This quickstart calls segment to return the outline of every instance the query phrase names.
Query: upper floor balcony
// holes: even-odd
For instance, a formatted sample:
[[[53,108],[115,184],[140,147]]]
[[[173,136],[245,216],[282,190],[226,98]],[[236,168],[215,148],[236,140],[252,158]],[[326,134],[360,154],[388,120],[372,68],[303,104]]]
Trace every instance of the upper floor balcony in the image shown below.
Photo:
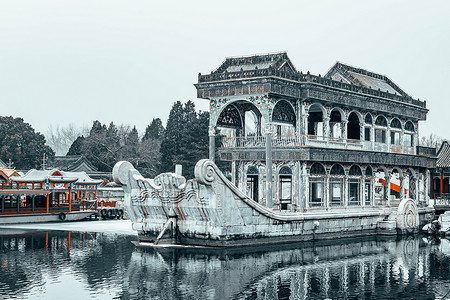
[[[304,147],[315,147],[335,149],[361,150],[392,153],[415,155],[416,151],[415,147],[409,146],[398,145],[368,141],[321,136],[309,135],[282,135],[280,136],[272,136],[272,147],[277,148]],[[231,149],[234,148],[264,148],[266,145],[266,136],[248,136],[244,137],[222,137],[222,147]]]

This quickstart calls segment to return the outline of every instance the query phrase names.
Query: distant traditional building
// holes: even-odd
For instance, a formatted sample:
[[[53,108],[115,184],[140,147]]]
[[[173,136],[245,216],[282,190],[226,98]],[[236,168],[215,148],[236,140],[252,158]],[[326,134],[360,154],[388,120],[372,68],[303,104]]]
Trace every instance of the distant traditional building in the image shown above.
[[[436,168],[432,174],[433,181],[432,188],[432,198],[437,199],[445,199],[450,200],[449,188],[450,168],[450,144],[445,140],[438,151],[437,155],[438,159],[437,158]]]
[[[419,121],[426,119],[427,111],[426,102],[414,99],[385,76],[338,62],[323,76],[298,72],[285,52],[272,54],[229,58],[210,74],[205,75],[199,74],[196,86],[198,98],[207,99],[210,103],[210,158],[214,160],[215,146],[215,136],[218,129],[223,136],[219,151],[220,159],[231,162],[231,180],[252,198],[268,207],[279,210],[300,211],[315,209],[358,209],[362,207],[395,206],[405,197],[412,198],[418,206],[427,203],[430,182],[429,169],[434,168],[436,159],[428,148],[418,147]]]
[[[85,156],[81,155],[67,155],[65,156],[55,156],[52,160],[47,163],[47,168],[49,169],[56,168],[63,171],[78,172],[84,172],[89,173],[98,171],[98,169],[94,166],[92,164]]]
[[[41,170],[31,169],[23,176],[10,177],[11,181],[20,184],[21,186],[25,185],[31,189],[43,189],[51,191],[50,200],[57,201],[64,201],[69,199],[69,193],[72,193],[71,199],[75,201],[90,200],[95,200],[97,197],[97,192],[98,186],[104,181],[94,179],[87,175],[86,172],[66,172],[58,169],[46,170]]]
[[[10,181],[10,177],[15,176],[20,176],[20,174],[14,169],[9,169],[1,167],[0,168],[0,181],[2,182],[6,182]]]
[[[101,172],[83,155],[67,155],[65,156],[56,156],[50,161],[46,165],[46,169],[53,169],[55,168],[63,171],[70,172],[85,172],[91,177],[95,179],[101,179],[108,182],[111,178],[111,173],[107,172]]]

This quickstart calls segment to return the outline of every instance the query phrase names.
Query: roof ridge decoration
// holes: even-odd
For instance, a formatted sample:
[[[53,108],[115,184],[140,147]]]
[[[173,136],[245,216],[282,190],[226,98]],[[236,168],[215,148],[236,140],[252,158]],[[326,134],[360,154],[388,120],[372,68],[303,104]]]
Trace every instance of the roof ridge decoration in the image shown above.
[[[212,73],[223,73],[241,71],[248,70],[263,69],[267,69],[280,70],[284,67],[283,71],[293,73],[298,73],[296,69],[289,58],[286,51],[281,52],[272,53],[264,54],[258,54],[246,56],[231,57],[227,57],[224,62],[215,69]]]

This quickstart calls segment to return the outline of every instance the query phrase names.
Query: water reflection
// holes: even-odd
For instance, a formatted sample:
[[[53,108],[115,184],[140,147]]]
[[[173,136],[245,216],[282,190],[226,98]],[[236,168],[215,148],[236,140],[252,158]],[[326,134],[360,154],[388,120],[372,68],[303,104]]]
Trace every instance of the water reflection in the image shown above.
[[[137,248],[131,243],[136,237],[128,236],[74,232],[2,232],[0,239],[0,298],[50,298],[79,299],[83,298],[108,299],[327,299],[434,299],[443,297],[450,289],[450,244],[448,240],[433,240],[420,237],[410,237],[406,239],[369,239],[347,240],[332,244],[325,243],[285,245],[268,248],[245,248],[215,251],[202,249],[165,249]]]

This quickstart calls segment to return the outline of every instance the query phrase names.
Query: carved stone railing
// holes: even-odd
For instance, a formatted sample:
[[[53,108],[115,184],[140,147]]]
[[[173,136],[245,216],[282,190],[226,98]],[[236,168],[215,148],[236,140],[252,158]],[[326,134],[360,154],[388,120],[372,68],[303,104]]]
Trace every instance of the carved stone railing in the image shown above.
[[[309,135],[285,135],[281,136],[272,136],[272,147],[277,148],[282,148],[308,146],[327,148],[347,149],[352,150],[362,150],[382,152],[407,154],[414,155],[415,153],[415,148],[406,146],[396,145],[392,145],[390,146],[384,143],[373,143],[369,141],[365,141],[332,137]],[[250,136],[246,137],[222,137],[222,148],[264,148],[266,144],[266,138],[263,136]]]
[[[437,155],[436,149],[435,147],[417,146],[417,154],[429,157],[436,157]]]
[[[409,96],[405,96],[365,87],[346,83],[319,76],[312,75],[308,73],[306,74],[285,72],[272,69],[256,69],[254,70],[250,70],[235,72],[212,73],[205,75],[199,74],[198,79],[198,83],[210,82],[227,80],[248,78],[267,77],[278,77],[296,81],[300,83],[313,83],[335,88],[342,89],[372,96],[390,99],[410,104],[424,108],[426,107],[426,101],[416,100]]]
[[[450,206],[450,194],[448,193],[439,194],[441,193],[435,193],[434,196],[435,201],[435,205]]]

